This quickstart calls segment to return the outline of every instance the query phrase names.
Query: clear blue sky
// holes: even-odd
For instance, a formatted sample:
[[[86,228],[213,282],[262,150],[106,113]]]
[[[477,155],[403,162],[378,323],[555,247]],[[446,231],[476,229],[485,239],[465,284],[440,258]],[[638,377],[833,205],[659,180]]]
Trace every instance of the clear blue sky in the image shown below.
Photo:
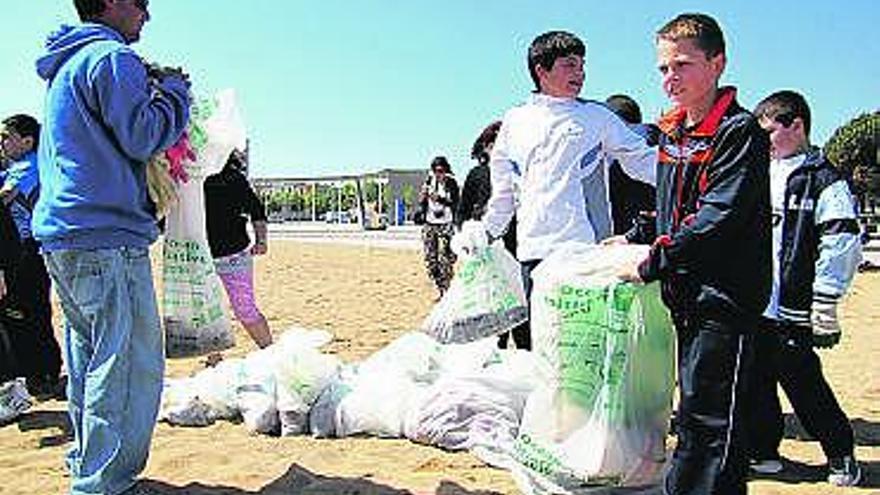
[[[721,82],[739,86],[741,103],[750,108],[767,93],[788,87],[806,93],[814,112],[814,142],[824,143],[835,128],[859,113],[880,107],[880,3],[873,0],[836,1],[744,0],[723,2],[637,1],[413,0],[151,0],[152,18],[135,48],[146,58],[169,65],[182,65],[191,73],[196,91],[204,95],[226,86],[236,88],[252,143],[252,174],[258,176],[308,176],[374,171],[384,167],[425,168],[435,154],[446,154],[460,176],[474,164],[468,157],[470,146],[482,127],[525,98],[532,86],[525,64],[526,49],[535,36],[552,28],[574,32],[587,42],[587,81],[582,96],[597,100],[619,91],[636,97],[647,119],[653,119],[666,107],[654,61],[653,33],[667,20],[684,11],[703,11],[716,17],[724,29],[728,46],[728,68]],[[72,0],[3,1],[4,33],[0,49],[0,115],[24,111],[41,115],[43,87],[32,68],[47,33],[62,22],[76,22]]]

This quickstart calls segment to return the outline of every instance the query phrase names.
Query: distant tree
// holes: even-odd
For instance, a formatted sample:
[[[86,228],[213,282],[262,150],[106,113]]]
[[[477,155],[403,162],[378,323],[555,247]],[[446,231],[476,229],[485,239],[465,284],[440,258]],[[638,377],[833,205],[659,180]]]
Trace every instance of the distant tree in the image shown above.
[[[364,181],[364,191],[365,201],[372,203],[378,200],[378,193],[379,187],[378,183],[372,179],[368,179]]]
[[[355,183],[348,181],[343,184],[342,189],[342,210],[349,210],[353,209],[357,207],[357,189]]]
[[[277,212],[281,210],[283,205],[286,204],[286,192],[282,190],[273,190],[266,195],[265,202],[265,206],[269,213]]]
[[[877,197],[880,193],[880,110],[875,112],[862,114],[837,129],[825,145],[824,150],[827,157],[838,167],[851,176],[855,191],[861,195],[867,194]]]
[[[418,193],[416,187],[411,184],[405,183],[402,184],[400,193],[404,203],[407,214],[410,218],[412,214],[416,209],[418,198]]]

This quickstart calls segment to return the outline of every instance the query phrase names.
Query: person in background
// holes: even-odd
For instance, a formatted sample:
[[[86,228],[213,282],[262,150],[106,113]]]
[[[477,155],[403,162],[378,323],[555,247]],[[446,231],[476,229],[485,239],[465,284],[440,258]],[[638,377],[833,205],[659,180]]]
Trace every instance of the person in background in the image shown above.
[[[485,212],[486,205],[491,195],[491,179],[488,165],[491,151],[501,125],[501,121],[494,121],[484,128],[472,146],[470,157],[478,162],[469,172],[461,189],[460,200],[456,209],[455,222],[457,227],[461,226],[463,222],[470,220],[479,220]]]
[[[609,195],[612,211],[613,231],[614,235],[620,235],[626,233],[642,215],[654,211],[656,200],[656,190],[654,184],[649,184],[632,179],[624,172],[619,162],[614,159],[609,168]],[[621,94],[615,94],[606,99],[606,105],[629,126],[632,131],[643,137],[649,146],[657,146],[660,131],[654,124],[642,124],[642,115],[639,106],[631,97]]]
[[[453,274],[456,257],[451,248],[450,241],[454,232],[454,213],[457,208],[459,197],[459,187],[452,173],[450,164],[444,156],[437,156],[432,160],[429,172],[421,189],[419,200],[425,213],[425,222],[422,228],[422,235],[424,258],[426,269],[438,292],[437,301],[441,298],[449,287]]]
[[[259,348],[263,348],[272,344],[273,339],[267,320],[255,303],[253,257],[267,254],[267,228],[265,208],[244,175],[246,163],[243,153],[235,149],[230,155],[223,169],[218,173],[207,177],[204,183],[207,233],[210,248],[217,272],[227,293],[233,313]],[[248,219],[252,225],[255,238],[252,245],[247,229]]]
[[[73,436],[67,456],[71,495],[114,495],[139,489],[136,478],[145,467],[158,412],[164,377],[164,346],[148,248],[158,237],[154,204],[149,199],[146,178],[146,162],[178,141],[188,126],[191,101],[188,78],[180,69],[165,69],[150,79],[143,61],[132,48],[149,17],[147,0],[73,0],[81,24],[62,26],[48,37],[35,68],[47,87],[38,153],[40,192],[32,220],[33,234],[40,245],[65,317],[65,361],[68,373],[68,407]]]
[[[861,259],[861,245],[856,203],[845,176],[828,161],[819,149],[810,145],[809,136],[811,118],[809,106],[802,95],[793,91],[779,91],[768,96],[757,105],[755,115],[770,137],[771,177],[773,283],[771,298],[755,336],[756,356],[749,394],[750,420],[749,424],[751,468],[757,473],[772,474],[783,470],[778,451],[783,435],[783,417],[776,386],[781,385],[796,415],[808,433],[818,440],[829,462],[828,482],[837,486],[856,486],[861,478],[861,470],[855,458],[853,429],[823,374],[820,360],[813,347],[830,348],[838,343],[841,333],[838,317],[838,303],[850,285]]]
[[[32,213],[39,191],[39,173],[37,165],[37,149],[39,142],[40,125],[34,117],[24,114],[17,114],[4,119],[0,128],[0,146],[5,163],[0,171],[0,200],[8,206],[14,219],[21,245],[20,257],[13,272],[10,287],[16,304],[29,331],[24,334],[15,334],[16,340],[20,340],[18,350],[21,354],[18,359],[30,393],[39,398],[64,398],[64,385],[61,376],[61,351],[53,331],[50,295],[50,278],[40,251],[39,243],[33,238],[31,227]]]
[[[496,121],[485,127],[472,146],[471,158],[477,160],[477,165],[470,170],[463,186],[456,216],[456,226],[459,230],[463,223],[470,220],[479,220],[485,212],[486,205],[491,195],[491,180],[489,166],[490,155],[501,126],[501,121]],[[524,349],[528,347],[530,331],[527,320],[510,331],[499,335],[498,347],[502,349],[507,348],[511,335],[517,348]],[[516,254],[516,218],[514,217],[503,237],[505,247],[515,258]]]
[[[34,238],[31,229],[31,219],[39,191],[39,171],[37,167],[37,147],[40,141],[40,125],[34,117],[24,114],[17,114],[3,120],[0,130],[0,143],[6,163],[0,171],[0,201],[9,206],[21,243],[20,257],[12,274],[13,281],[10,286],[18,307],[31,328],[27,335],[16,335],[16,339],[25,339],[18,348],[22,354],[19,358],[29,391],[38,398],[64,398],[64,382],[61,377],[61,351],[52,326],[52,305],[50,299],[51,284],[46,265],[40,252],[40,245]]]

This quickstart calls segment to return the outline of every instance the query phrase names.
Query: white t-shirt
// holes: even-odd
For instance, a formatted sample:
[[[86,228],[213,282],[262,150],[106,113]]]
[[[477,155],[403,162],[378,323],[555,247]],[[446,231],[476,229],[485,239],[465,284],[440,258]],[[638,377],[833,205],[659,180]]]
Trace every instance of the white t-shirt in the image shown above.
[[[798,168],[806,158],[805,153],[788,158],[772,160],[769,168],[770,178],[770,198],[772,213],[772,249],[773,279],[771,295],[768,306],[764,315],[769,318],[778,318],[778,312],[780,277],[780,255],[782,244],[782,231],[784,210],[785,192],[788,179],[792,172]]]
[[[425,222],[434,225],[441,225],[453,222],[453,215],[452,208],[442,202],[433,200],[431,195],[435,195],[440,199],[449,202],[451,198],[448,191],[432,172],[429,173],[425,186],[428,195],[427,208]]]

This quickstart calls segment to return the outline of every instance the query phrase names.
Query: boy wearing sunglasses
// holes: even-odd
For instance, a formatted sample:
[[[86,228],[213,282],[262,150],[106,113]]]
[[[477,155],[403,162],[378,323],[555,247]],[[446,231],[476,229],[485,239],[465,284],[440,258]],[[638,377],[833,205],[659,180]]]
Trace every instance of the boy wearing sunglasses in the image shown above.
[[[68,371],[68,405],[74,438],[67,456],[72,495],[97,494],[115,495],[136,489],[136,478],[145,467],[160,400],[164,370],[163,343],[148,249],[158,236],[154,207],[147,195],[146,164],[151,157],[175,144],[188,126],[190,101],[187,76],[174,70],[151,75],[132,47],[150,17],[145,0],[73,0],[82,24],[62,27],[47,38],[45,53],[36,61],[37,74],[48,83],[38,157],[41,191],[33,216],[34,237],[41,242],[44,256],[65,316],[65,352]]]
[[[771,201],[773,209],[773,291],[763,319],[755,336],[756,359],[751,382],[750,452],[752,470],[766,475],[782,471],[778,450],[783,434],[783,418],[777,393],[777,382],[781,385],[802,425],[814,437],[818,439],[829,462],[828,482],[837,486],[855,486],[862,475],[854,456],[853,431],[822,372],[820,358],[812,348],[829,348],[837,344],[841,335],[837,314],[838,302],[850,285],[861,258],[861,246],[855,201],[845,177],[809,142],[810,110],[804,97],[793,91],[778,91],[761,101],[754,112],[760,124],[769,134],[771,145]]]

